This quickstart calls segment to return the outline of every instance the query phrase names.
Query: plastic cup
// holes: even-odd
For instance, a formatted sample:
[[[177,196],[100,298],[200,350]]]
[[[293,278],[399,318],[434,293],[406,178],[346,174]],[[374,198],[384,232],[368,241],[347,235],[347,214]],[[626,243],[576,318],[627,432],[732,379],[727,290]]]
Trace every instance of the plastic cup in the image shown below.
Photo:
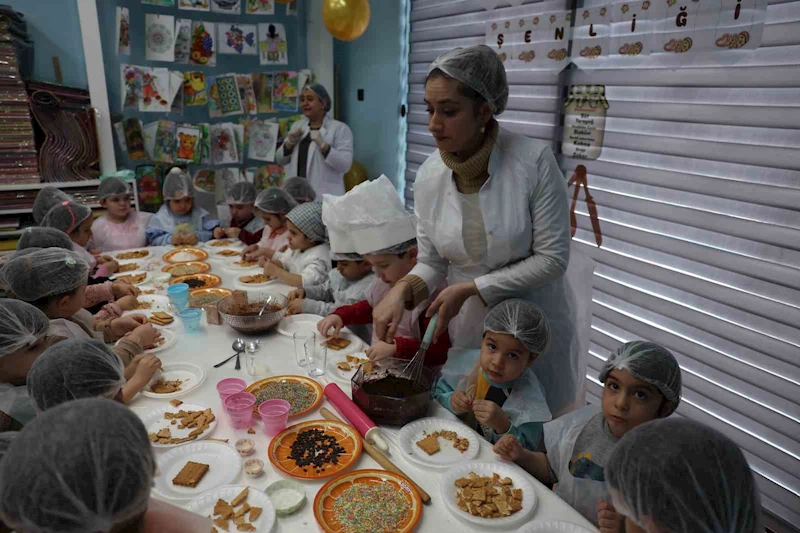
[[[242,379],[238,378],[226,378],[219,381],[216,386],[220,398],[224,407],[224,402],[227,397],[244,391],[247,386],[246,382]]]
[[[267,435],[272,437],[284,430],[287,426],[289,413],[291,405],[288,401],[280,399],[267,400],[260,405],[258,409],[259,414],[264,425],[264,430]]]
[[[306,357],[304,344],[309,340],[314,341],[316,338],[316,334],[311,331],[294,332],[293,336],[296,360],[299,367],[306,368]]]
[[[315,338],[307,340],[304,344],[307,371],[309,376],[314,378],[324,376],[326,373],[327,343],[318,343]]]
[[[200,321],[202,314],[202,309],[187,308],[179,312],[179,315],[183,323],[185,331],[190,333],[198,331],[200,328]]]
[[[180,311],[182,311],[188,307],[189,299],[189,286],[184,283],[178,283],[167,287],[167,293],[170,303]]]
[[[232,423],[233,427],[239,429],[252,426],[253,410],[256,400],[253,394],[246,392],[239,392],[226,397],[223,403]]]

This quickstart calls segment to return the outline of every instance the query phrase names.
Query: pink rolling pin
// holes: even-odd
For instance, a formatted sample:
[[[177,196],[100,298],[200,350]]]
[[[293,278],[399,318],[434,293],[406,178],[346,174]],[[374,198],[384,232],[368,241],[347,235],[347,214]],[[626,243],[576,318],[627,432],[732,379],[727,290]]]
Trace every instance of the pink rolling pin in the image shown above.
[[[379,427],[346,395],[337,384],[331,383],[324,387],[324,393],[328,400],[345,419],[367,440],[373,444],[383,452],[389,452],[389,446],[383,438]]]

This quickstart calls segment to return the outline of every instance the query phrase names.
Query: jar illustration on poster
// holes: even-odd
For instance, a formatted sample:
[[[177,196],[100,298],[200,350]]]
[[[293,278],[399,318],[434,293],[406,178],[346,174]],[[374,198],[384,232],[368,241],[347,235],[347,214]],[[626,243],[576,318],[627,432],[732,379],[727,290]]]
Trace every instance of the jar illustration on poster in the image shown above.
[[[565,112],[564,125],[564,131],[562,139],[562,153],[568,157],[591,160],[597,159],[601,155],[604,134],[607,110],[609,106],[605,96],[605,87],[601,85],[572,85],[569,89],[568,97],[564,103]]]

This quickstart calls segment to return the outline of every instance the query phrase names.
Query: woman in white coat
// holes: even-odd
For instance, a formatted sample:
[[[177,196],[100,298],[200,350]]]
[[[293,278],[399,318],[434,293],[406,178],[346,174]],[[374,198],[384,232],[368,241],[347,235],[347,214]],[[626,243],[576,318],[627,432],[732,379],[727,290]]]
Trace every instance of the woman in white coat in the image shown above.
[[[567,186],[549,144],[501,129],[493,116],[502,113],[508,101],[508,86],[504,66],[489,46],[458,48],[439,57],[429,67],[425,91],[430,129],[438,148],[418,170],[414,189],[419,253],[417,266],[380,303],[373,313],[376,336],[389,342],[403,309],[426,297],[436,285],[446,278],[449,286],[438,295],[427,314],[439,313],[437,336],[447,327],[454,347],[479,348],[482,326],[488,308],[512,297],[533,301],[545,311],[552,328],[552,347],[535,362],[533,369],[545,389],[548,403],[554,417],[573,408],[582,384],[578,363],[574,302],[563,276],[569,263],[570,239]]]
[[[353,137],[351,129],[344,123],[334,119],[327,114],[331,107],[330,97],[323,86],[317,83],[308,85],[302,90],[300,101],[304,118],[293,124],[285,142],[276,154],[276,162],[286,167],[286,175],[292,177],[297,176],[307,178],[319,197],[323,194],[341,195],[345,193],[343,176],[351,168],[353,156]]]

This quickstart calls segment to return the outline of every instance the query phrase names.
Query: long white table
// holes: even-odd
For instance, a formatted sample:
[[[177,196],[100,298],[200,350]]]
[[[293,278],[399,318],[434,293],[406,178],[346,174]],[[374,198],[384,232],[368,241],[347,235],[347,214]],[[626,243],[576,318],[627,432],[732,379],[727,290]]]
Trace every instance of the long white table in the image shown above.
[[[170,348],[158,354],[164,363],[175,362],[191,362],[205,369],[207,374],[205,382],[198,388],[179,398],[184,402],[211,407],[217,416],[218,425],[210,437],[229,440],[230,447],[240,438],[250,438],[256,442],[256,454],[251,455],[265,461],[265,474],[258,478],[249,478],[242,471],[234,483],[261,489],[284,477],[270,463],[266,453],[270,438],[266,436],[259,421],[254,421],[255,436],[248,434],[246,429],[235,430],[222,409],[215,385],[222,378],[239,377],[250,383],[271,375],[296,374],[307,375],[305,370],[295,363],[293,340],[274,331],[259,336],[261,348],[257,355],[267,370],[266,376],[248,377],[243,354],[241,371],[234,370],[234,360],[217,370],[212,366],[234,353],[231,347],[233,341],[242,335],[226,325],[209,326],[203,316],[200,331],[193,333],[184,333],[182,323],[171,329],[178,334],[178,341]],[[417,527],[418,532],[479,532],[485,530],[456,518],[445,506],[440,495],[439,481],[444,472],[426,470],[403,458],[393,440],[394,434],[391,430],[384,433],[389,436],[392,461],[426,491],[431,495],[431,504],[423,506],[422,517]],[[558,520],[575,523],[594,531],[598,530],[546,487],[531,477],[538,503],[529,520],[543,521]],[[303,508],[293,515],[278,519],[273,532],[320,531],[314,516],[312,506],[316,493],[328,479],[315,482],[299,481],[305,487],[307,501]],[[210,272],[223,278],[222,287],[236,289],[234,281],[240,274],[223,268],[229,262],[207,261],[213,267]],[[129,405],[140,416],[166,404],[166,400],[158,400],[140,395]],[[480,452],[475,461],[502,462],[493,452],[489,443],[482,440]],[[378,469],[382,468],[364,452],[353,469]],[[428,415],[455,420],[454,415],[433,401]],[[174,247],[152,247],[149,259],[159,258]],[[273,284],[269,290],[286,294],[293,288],[280,284]],[[291,423],[322,418],[319,411],[289,422]],[[324,386],[330,382],[336,382],[347,394],[351,393],[348,385],[323,378],[317,380]],[[323,399],[322,406],[336,412],[332,405]],[[151,288],[149,283],[139,287],[143,289]],[[189,502],[170,502],[177,505],[184,505]],[[156,449],[157,456],[166,452]],[[153,496],[158,498],[159,494],[154,491]]]

